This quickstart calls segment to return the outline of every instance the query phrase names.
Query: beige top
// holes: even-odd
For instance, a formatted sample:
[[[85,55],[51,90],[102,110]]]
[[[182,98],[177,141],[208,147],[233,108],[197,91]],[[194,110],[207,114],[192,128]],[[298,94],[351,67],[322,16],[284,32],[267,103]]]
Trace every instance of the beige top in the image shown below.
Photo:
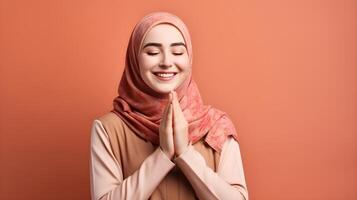
[[[171,160],[162,151],[160,147],[144,140],[136,135],[118,116],[113,113],[108,113],[94,120],[91,132],[90,173],[91,195],[92,200],[119,200],[123,199],[138,200],[144,200],[148,199],[155,200],[167,199],[174,200],[185,200],[198,199],[205,200],[218,199],[227,200],[231,199],[240,200],[248,200],[248,192],[245,179],[239,145],[234,139],[230,137],[226,141],[220,154],[211,148],[202,140],[194,144],[190,144],[186,152]]]

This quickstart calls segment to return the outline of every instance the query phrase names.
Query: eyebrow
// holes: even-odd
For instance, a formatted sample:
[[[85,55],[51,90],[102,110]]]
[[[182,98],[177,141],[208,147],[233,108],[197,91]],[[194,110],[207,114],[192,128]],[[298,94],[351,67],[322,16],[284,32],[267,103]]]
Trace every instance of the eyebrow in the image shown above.
[[[162,44],[160,43],[148,43],[144,45],[143,48],[143,49],[147,47],[147,46],[151,46],[162,47]],[[187,48],[185,44],[181,42],[176,42],[178,43],[171,43],[170,47],[171,45],[171,47],[176,46],[185,46],[183,47]]]

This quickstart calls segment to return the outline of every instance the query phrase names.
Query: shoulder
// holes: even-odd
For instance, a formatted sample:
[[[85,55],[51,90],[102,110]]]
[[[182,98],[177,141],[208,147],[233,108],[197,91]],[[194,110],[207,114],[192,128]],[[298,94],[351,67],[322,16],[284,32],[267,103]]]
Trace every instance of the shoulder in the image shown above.
[[[112,112],[109,112],[98,117],[93,120],[92,129],[93,130],[102,130],[102,131],[107,133],[109,136],[118,132],[123,132],[123,122],[119,116]]]
[[[218,120],[216,121],[215,128],[223,130],[226,136],[228,136],[228,137],[225,142],[226,144],[227,142],[226,146],[235,146],[234,143],[239,143],[238,138],[238,130],[234,119],[232,119],[232,117],[227,114],[229,113],[216,109],[218,112],[220,116]],[[230,136],[232,136],[236,139],[234,139]]]
[[[102,115],[96,118],[96,120],[100,121],[103,124],[118,123],[118,121],[121,122],[121,120],[116,114],[112,112],[108,112],[108,113]]]
[[[222,149],[221,156],[219,164],[219,170],[226,169],[227,167],[230,168],[233,166],[238,166],[241,161],[242,163],[242,159],[240,150],[240,146],[238,142],[231,136],[229,136],[225,142],[223,147]]]
[[[222,154],[225,154],[239,151],[240,149],[239,150],[240,146],[239,148],[239,142],[236,141],[232,136],[228,136],[225,142],[224,143],[222,150]]]
[[[109,129],[122,129],[123,125],[123,122],[120,117],[115,114],[116,113],[110,112],[96,118],[94,121],[102,124],[103,127],[108,130]]]

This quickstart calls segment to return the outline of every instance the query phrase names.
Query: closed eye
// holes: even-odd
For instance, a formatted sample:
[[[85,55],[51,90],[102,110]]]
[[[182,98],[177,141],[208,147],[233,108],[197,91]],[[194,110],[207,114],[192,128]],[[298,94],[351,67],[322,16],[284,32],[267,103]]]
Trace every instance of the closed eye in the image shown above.
[[[172,54],[177,55],[183,55],[183,53],[181,52],[175,53],[175,52]]]
[[[153,52],[147,52],[147,54],[151,56],[156,55],[159,53]]]

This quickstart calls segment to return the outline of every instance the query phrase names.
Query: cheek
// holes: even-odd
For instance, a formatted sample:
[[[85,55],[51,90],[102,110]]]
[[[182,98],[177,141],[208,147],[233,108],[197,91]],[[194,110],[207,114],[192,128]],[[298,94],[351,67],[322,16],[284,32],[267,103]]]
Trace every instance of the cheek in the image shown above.
[[[185,57],[182,57],[177,60],[177,64],[184,70],[190,70],[191,68],[188,57],[187,56],[183,56]]]
[[[141,55],[138,60],[139,64],[138,62],[141,71],[145,71],[149,70],[156,65],[157,61],[156,62],[157,58],[147,56],[143,55]]]

